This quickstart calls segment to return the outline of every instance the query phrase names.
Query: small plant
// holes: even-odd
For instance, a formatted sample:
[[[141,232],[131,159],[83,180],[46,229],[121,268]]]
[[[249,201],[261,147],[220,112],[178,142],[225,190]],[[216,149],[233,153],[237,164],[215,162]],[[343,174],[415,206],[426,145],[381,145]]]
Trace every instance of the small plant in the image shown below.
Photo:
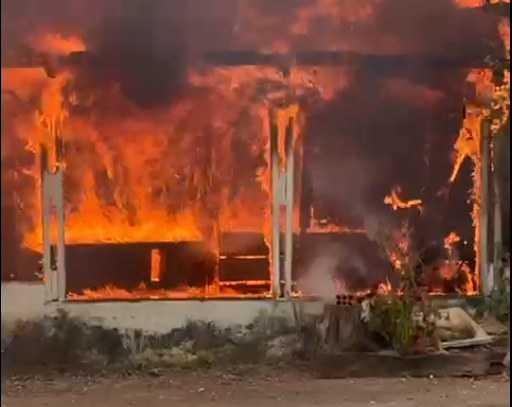
[[[424,352],[430,347],[437,347],[435,336],[435,322],[438,314],[432,306],[427,293],[422,293],[421,289],[415,288],[400,293],[376,297],[370,305],[370,317],[368,321],[369,331],[379,336],[393,349],[402,354],[409,354],[417,352]]]
[[[395,350],[403,354],[410,353],[414,347],[415,339],[415,325],[413,317],[414,312],[409,301],[404,301],[399,297],[394,295],[390,297],[377,297],[371,305],[371,317],[369,321],[369,325],[370,331],[380,336]]]
[[[419,254],[413,252],[409,245],[409,235],[407,231],[407,225],[405,225],[399,236],[386,234],[380,236],[379,241],[388,257],[392,259],[395,266],[395,272],[400,274],[401,285],[399,291],[385,296],[377,296],[370,305],[370,314],[368,322],[368,327],[371,332],[380,336],[395,350],[401,354],[410,354],[416,351],[425,351],[427,347],[435,345],[435,323],[437,315],[427,292],[416,283],[416,269],[421,263]]]
[[[492,292],[485,300],[484,309],[484,313],[495,317],[499,321],[504,323],[510,321],[510,289],[502,283],[501,285],[495,288]]]

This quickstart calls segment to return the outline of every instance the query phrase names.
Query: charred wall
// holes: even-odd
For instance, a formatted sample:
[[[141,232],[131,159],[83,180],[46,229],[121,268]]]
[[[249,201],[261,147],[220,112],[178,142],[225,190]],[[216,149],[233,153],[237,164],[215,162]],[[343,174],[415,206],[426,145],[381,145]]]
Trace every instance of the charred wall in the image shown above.
[[[433,245],[442,247],[444,237],[454,230],[462,236],[461,254],[470,264],[474,263],[470,192],[473,186],[471,162],[466,162],[456,183],[448,187],[447,183],[453,166],[454,144],[462,124],[465,100],[472,94],[465,81],[470,67],[459,64],[451,67],[419,64],[406,67],[395,65],[384,57],[374,64],[362,65],[348,72],[347,86],[340,90],[329,102],[308,109],[305,130],[305,164],[306,172],[301,213],[306,216],[312,204],[318,216],[355,229],[367,226],[377,218],[390,228],[395,228],[406,219],[414,231],[414,243],[417,249]],[[418,3],[397,0],[380,2],[373,10],[374,19],[350,27],[364,38],[364,46],[381,44],[381,49],[399,49],[412,56],[416,53],[456,58],[466,55],[502,55],[501,41],[496,37],[495,21],[480,10],[460,10],[443,1]],[[336,236],[324,237],[325,251],[315,256],[326,256],[338,264],[336,274],[356,285],[358,280],[383,280],[381,275],[365,276],[364,269],[382,269],[377,258],[366,253],[370,242],[360,242],[355,249]],[[392,211],[383,204],[383,198],[395,187],[400,187],[404,199],[422,199],[422,210]],[[478,27],[470,35],[460,35],[459,28],[473,26]],[[443,21],[442,27],[436,30],[435,20]],[[398,8],[409,11],[405,14],[397,14]],[[339,249],[333,253],[333,246]]]
[[[340,91],[333,101],[309,113],[305,131],[306,143],[306,164],[309,168],[312,192],[318,202],[322,203],[327,215],[340,219],[341,223],[357,228],[362,226],[365,215],[380,214],[386,210],[383,199],[394,187],[401,187],[405,199],[422,199],[426,210],[422,217],[425,229],[432,226],[431,220],[442,221],[444,230],[424,230],[427,234],[440,236],[460,227],[460,222],[467,223],[470,209],[466,202],[472,186],[469,171],[464,171],[462,182],[454,185],[449,196],[440,197],[439,193],[446,187],[452,168],[453,145],[463,120],[463,94],[459,92],[433,91],[431,101],[428,94],[431,90],[412,80],[400,80],[396,89],[387,90],[396,79],[383,76],[370,77],[358,73],[353,76],[349,87]],[[450,75],[463,88],[465,73],[463,69]],[[470,223],[463,231],[467,235],[471,235]]]

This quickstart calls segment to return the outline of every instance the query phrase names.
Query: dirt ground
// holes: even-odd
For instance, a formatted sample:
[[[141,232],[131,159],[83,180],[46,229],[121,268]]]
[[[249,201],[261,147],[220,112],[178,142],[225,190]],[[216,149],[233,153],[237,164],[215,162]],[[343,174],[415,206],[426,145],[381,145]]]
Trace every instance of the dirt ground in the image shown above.
[[[375,379],[355,380],[319,380],[301,372],[279,371],[269,371],[221,372],[166,372],[156,371],[145,374],[104,375],[91,377],[49,376],[28,379],[14,378],[2,381],[1,407],[123,407],[127,406],[160,407],[332,407],[392,406],[405,407],[468,407],[472,406],[493,407],[510,406],[510,383],[504,377],[481,380],[425,379],[379,380]]]

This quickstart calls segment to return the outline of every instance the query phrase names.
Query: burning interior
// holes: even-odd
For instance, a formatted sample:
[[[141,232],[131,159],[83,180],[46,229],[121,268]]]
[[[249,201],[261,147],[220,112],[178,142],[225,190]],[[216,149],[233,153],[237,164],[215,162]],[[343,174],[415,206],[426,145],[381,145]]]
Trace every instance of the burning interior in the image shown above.
[[[475,293],[478,286],[477,262],[479,171],[479,112],[468,108],[476,90],[492,83],[487,57],[502,58],[506,53],[497,16],[478,8],[479,0],[454,3],[450,0],[317,0],[283,1],[260,0],[186,1],[45,1],[2,1],[2,280],[41,278],[39,263],[43,257],[44,278],[62,271],[65,283],[46,282],[63,299],[228,297],[315,294],[397,289],[397,271],[403,258],[417,252],[420,280],[434,293]],[[383,244],[382,231],[393,245]]]

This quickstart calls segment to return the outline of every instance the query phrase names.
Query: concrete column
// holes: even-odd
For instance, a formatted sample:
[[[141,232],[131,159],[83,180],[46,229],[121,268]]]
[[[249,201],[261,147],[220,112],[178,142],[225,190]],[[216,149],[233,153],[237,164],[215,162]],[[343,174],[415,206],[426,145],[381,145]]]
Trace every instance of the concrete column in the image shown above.
[[[490,272],[491,257],[489,248],[490,238],[489,234],[490,230],[490,220],[491,202],[490,197],[491,187],[490,183],[491,173],[491,143],[492,133],[491,124],[488,119],[483,119],[481,124],[480,141],[481,164],[480,175],[481,190],[480,193],[480,222],[480,243],[479,252],[480,265],[479,263],[480,272],[481,290],[483,295],[489,295],[492,290],[493,284]]]
[[[284,291],[283,296],[287,298],[292,295],[292,277],[293,255],[293,237],[294,205],[294,193],[295,171],[295,151],[294,147],[295,141],[295,122],[294,118],[290,118],[287,125],[285,138],[286,148],[286,166],[285,181],[286,190],[285,203],[286,207],[285,232],[284,274]]]
[[[269,112],[269,130],[270,140],[269,147],[271,182],[271,240],[270,257],[271,271],[272,293],[273,297],[277,298],[281,297],[280,280],[281,282],[280,263],[280,205],[282,192],[281,179],[280,162],[278,144],[279,134],[276,118],[276,111],[270,107]]]
[[[64,162],[63,140],[59,131],[57,130],[54,136],[55,140],[55,149],[56,165],[53,177],[53,187],[52,196],[55,209],[57,234],[57,257],[56,261],[57,265],[57,288],[58,300],[66,300],[66,280],[65,257],[65,223],[64,204],[63,181],[63,160]]]
[[[493,211],[493,261],[495,272],[494,280],[500,284],[503,277],[503,261],[504,255],[503,248],[503,201],[500,180],[501,163],[499,162],[501,157],[503,144],[503,135],[497,134],[493,139],[493,173],[492,177],[493,195],[493,202],[494,206]]]
[[[41,211],[42,233],[42,260],[44,280],[45,290],[45,297],[46,301],[53,301],[57,299],[57,295],[54,289],[54,281],[56,278],[53,266],[51,238],[51,206],[49,181],[48,177],[52,177],[48,172],[48,152],[46,146],[42,145],[40,147],[40,154],[41,166],[40,170],[41,186]]]
[[[54,202],[56,218],[57,238],[57,251],[56,255],[57,275],[57,290],[58,300],[61,301],[66,299],[66,279],[65,256],[65,240],[64,213],[63,190],[63,176],[62,169],[59,169],[53,176],[54,186],[53,184]]]
[[[41,189],[42,229],[43,251],[43,271],[45,279],[45,292],[47,301],[60,301],[66,298],[65,242],[65,222],[64,209],[63,186],[62,149],[62,141],[58,135],[54,135],[55,145],[55,164],[54,168],[50,168],[47,146],[41,145],[41,178],[42,182]],[[51,240],[51,228],[53,220],[55,220],[56,236],[55,246]],[[55,219],[51,215],[55,213]]]

